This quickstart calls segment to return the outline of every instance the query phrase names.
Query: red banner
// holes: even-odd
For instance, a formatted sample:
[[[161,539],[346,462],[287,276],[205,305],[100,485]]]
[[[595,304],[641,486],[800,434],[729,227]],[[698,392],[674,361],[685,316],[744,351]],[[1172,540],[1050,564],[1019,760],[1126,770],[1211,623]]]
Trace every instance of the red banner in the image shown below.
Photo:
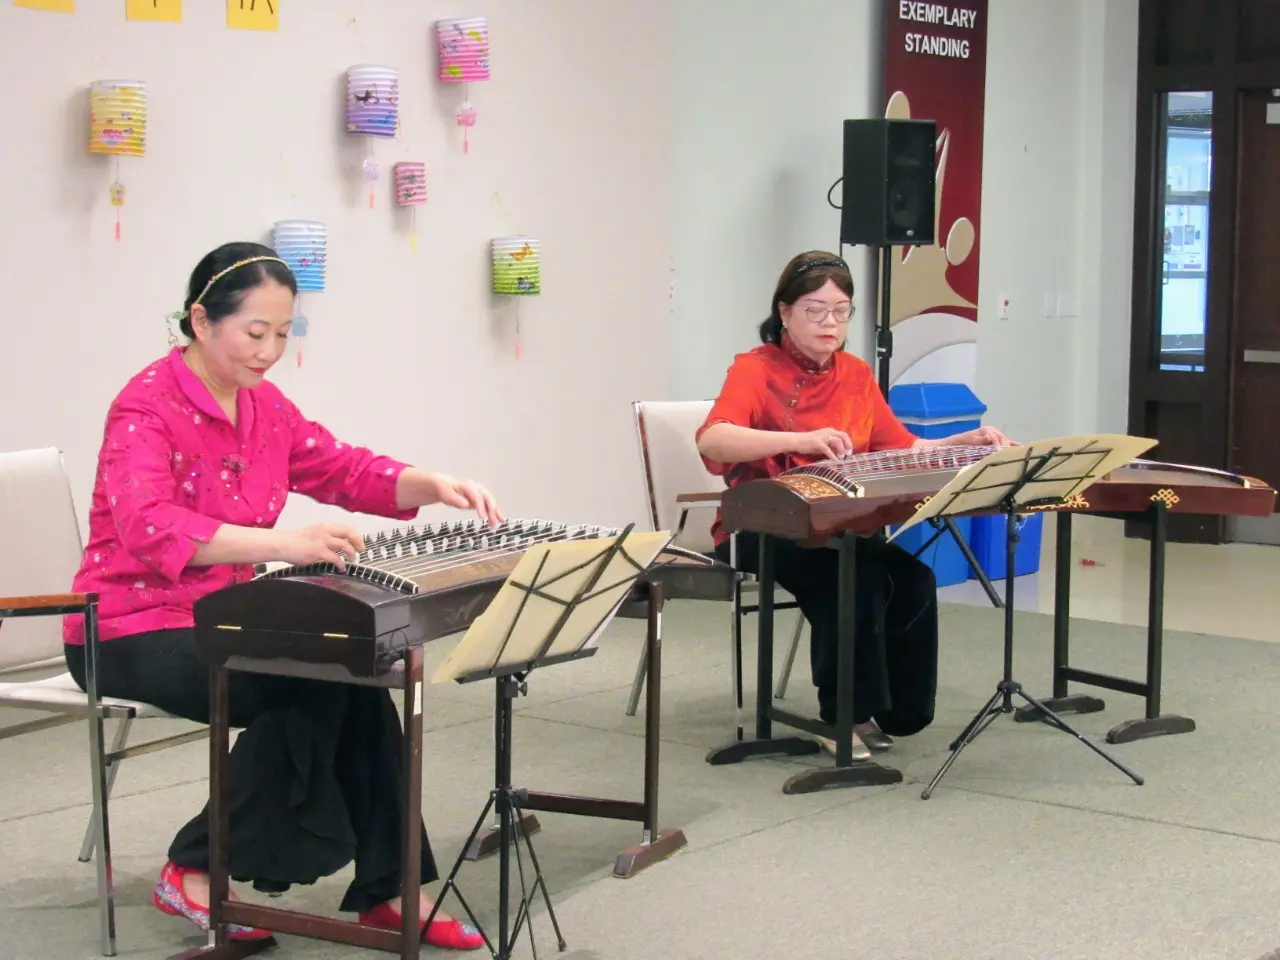
[[[909,371],[910,367],[933,356],[925,365],[931,380],[941,375],[972,384],[975,353],[979,276],[980,224],[987,39],[987,0],[972,0],[958,5],[907,0],[885,0],[884,96],[886,117],[934,120],[937,125],[937,189],[935,240],[932,245],[894,249],[891,319],[894,326],[893,379]]]

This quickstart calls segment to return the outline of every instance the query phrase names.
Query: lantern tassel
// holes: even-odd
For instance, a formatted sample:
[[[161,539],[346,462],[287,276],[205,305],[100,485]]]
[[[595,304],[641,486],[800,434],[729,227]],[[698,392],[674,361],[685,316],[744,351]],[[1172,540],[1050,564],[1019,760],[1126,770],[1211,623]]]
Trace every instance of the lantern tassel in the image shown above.
[[[119,209],[117,210],[116,223],[115,222],[114,237],[116,242],[120,242],[122,234],[122,229]]]

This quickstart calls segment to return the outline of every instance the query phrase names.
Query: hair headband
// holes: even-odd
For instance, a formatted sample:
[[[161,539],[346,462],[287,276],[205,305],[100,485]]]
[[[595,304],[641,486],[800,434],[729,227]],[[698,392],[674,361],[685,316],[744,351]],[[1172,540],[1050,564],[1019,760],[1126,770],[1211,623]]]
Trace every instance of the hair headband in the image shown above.
[[[199,304],[215,283],[227,275],[241,267],[249,264],[261,262],[276,262],[282,264],[288,269],[288,264],[279,257],[266,255],[262,255],[244,259],[236,262],[215,274],[206,284],[200,293],[192,303],[192,307]],[[169,315],[169,320],[180,320],[189,315],[189,309],[185,308]]]
[[[827,258],[808,262],[797,268],[792,278],[793,281],[810,270],[821,267],[838,267],[848,271],[848,266],[842,259],[834,258]]]

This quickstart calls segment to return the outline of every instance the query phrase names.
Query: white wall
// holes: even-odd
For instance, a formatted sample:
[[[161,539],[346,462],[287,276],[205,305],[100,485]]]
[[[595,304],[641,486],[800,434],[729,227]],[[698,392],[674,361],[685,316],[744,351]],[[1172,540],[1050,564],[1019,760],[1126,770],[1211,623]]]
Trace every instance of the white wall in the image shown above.
[[[1021,439],[1125,426],[1132,228],[1133,104],[1136,88],[1137,0],[990,0],[984,162],[977,392],[990,408],[987,420]],[[832,246],[838,242],[838,212],[827,206],[826,190],[839,175],[842,119],[878,115],[879,2],[866,0],[835,4],[808,0],[783,6],[763,0],[683,0],[677,5],[675,275],[672,394],[687,398],[714,395],[734,352],[755,345],[754,324],[765,315],[776,276],[790,255],[810,246]],[[868,325],[876,312],[866,258],[858,256],[858,310]],[[1076,316],[1044,316],[1045,294],[1059,307]],[[998,297],[1011,297],[1010,319],[998,320]],[[802,28],[803,47],[787,46]]]
[[[6,111],[7,147],[0,157],[0,222],[7,235],[0,263],[0,412],[0,450],[56,444],[66,451],[81,512],[85,513],[105,409],[126,378],[167,350],[164,315],[181,307],[188,272],[208,249],[231,239],[264,239],[273,220],[290,216],[325,220],[331,232],[329,290],[306,298],[311,327],[301,371],[290,353],[273,376],[306,412],[346,438],[430,467],[477,477],[492,486],[510,515],[614,524],[643,516],[629,403],[667,392],[670,351],[666,327],[670,203],[672,33],[666,5],[565,0],[488,0],[480,10],[436,0],[313,0],[287,4],[278,34],[227,31],[222,3],[187,3],[183,25],[128,23],[116,1],[81,3],[75,16],[46,14],[0,4],[0,86],[15,92]],[[342,133],[342,81],[348,65],[380,61],[401,70],[402,137],[376,146],[379,160],[422,159],[428,163],[429,205],[419,209],[420,251],[415,257],[384,182],[372,213],[357,173],[364,147]],[[112,240],[111,163],[87,155],[87,85],[108,76],[148,80],[151,118],[148,156],[121,164],[128,191],[121,244]],[[470,91],[480,114],[469,156],[462,155],[452,114],[462,91],[435,82],[434,19],[477,13],[491,21],[494,79]],[[543,243],[544,296],[523,303],[524,358],[513,360],[510,308],[489,302],[487,264],[489,238],[512,232],[536,234]],[[283,523],[307,522],[320,510],[296,497]]]
[[[758,345],[757,326],[770,312],[770,299],[780,271],[792,255],[806,249],[839,249],[839,211],[827,205],[827,190],[841,175],[842,120],[875,114],[879,92],[877,48],[867,39],[879,32],[878,5],[870,0],[835,3],[825,0],[675,0],[675,23],[674,322],[671,384],[673,396],[684,399],[715,396],[734,353]],[[858,291],[870,290],[867,257],[849,250]],[[864,317],[872,317],[872,304],[859,295],[857,306]]]
[[[11,234],[0,267],[5,374],[0,380],[0,449],[53,443],[66,449],[83,512],[106,404],[127,376],[165,350],[164,315],[180,305],[187,272],[207,249],[230,238],[262,238],[274,219],[299,215],[327,220],[332,231],[330,291],[308,299],[312,326],[301,371],[288,358],[276,376],[307,412],[343,435],[413,461],[479,477],[494,486],[510,513],[613,522],[643,516],[628,409],[631,399],[714,395],[734,352],[752,347],[779,269],[799,249],[838,246],[839,213],[825,199],[840,170],[840,121],[878,113],[879,5],[873,0],[690,0],[624,5],[575,0],[490,0],[495,80],[472,91],[480,116],[470,156],[460,154],[452,114],[459,92],[436,84],[428,37],[435,18],[471,13],[436,0],[320,0],[288,7],[280,34],[227,32],[220,6],[189,4],[182,26],[126,23],[118,4],[85,4],[71,17],[0,6],[0,81],[25,93],[9,105],[10,150],[1,159],[0,221]],[[979,390],[995,421],[1020,438],[1125,425],[1137,0],[991,0],[980,305]],[[421,250],[415,258],[386,194],[370,213],[353,169],[363,151],[340,132],[340,86],[346,66],[371,61],[397,65],[406,92],[401,139],[378,147],[380,159],[419,158],[428,162],[430,204],[419,211]],[[110,165],[85,153],[85,87],[110,75],[149,80],[152,118],[149,156],[123,165],[129,193],[122,244],[111,241]],[[513,360],[510,305],[493,306],[487,292],[487,241],[509,231],[542,238],[546,295],[522,305],[525,358]],[[860,315],[869,323],[875,308],[870,263],[855,255]],[[1078,317],[1043,317],[1044,293],[1078,298]],[[310,520],[317,509],[297,501],[285,522]],[[1012,296],[1012,318],[996,319],[996,297]]]

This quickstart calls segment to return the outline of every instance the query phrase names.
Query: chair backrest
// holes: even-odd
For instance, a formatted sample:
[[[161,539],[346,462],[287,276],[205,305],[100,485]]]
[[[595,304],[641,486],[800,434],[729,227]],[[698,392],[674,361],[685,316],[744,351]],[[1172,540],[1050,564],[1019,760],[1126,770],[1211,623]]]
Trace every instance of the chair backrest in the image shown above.
[[[696,446],[696,433],[712,406],[712,401],[639,401],[633,403],[650,518],[655,530],[676,530],[683,505],[675,500],[680,494],[724,491],[724,480],[707,471]],[[678,545],[708,554],[714,547],[710,531],[715,515],[714,504],[694,505],[677,540]]]
[[[0,453],[0,590],[0,597],[69,593],[82,556],[82,540],[61,451],[55,448]],[[62,659],[62,617],[56,616],[8,618],[0,628],[0,671],[8,671]]]

